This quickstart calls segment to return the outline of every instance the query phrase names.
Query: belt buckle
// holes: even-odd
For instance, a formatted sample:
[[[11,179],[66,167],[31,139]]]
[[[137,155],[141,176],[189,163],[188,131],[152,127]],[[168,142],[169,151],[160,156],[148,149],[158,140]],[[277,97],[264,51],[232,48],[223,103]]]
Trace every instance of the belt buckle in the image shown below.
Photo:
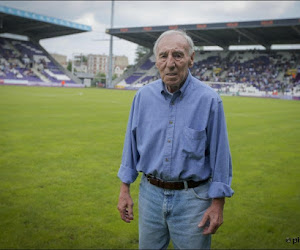
[[[145,175],[149,183],[150,181],[150,179],[153,178],[155,178],[149,174],[145,174]]]

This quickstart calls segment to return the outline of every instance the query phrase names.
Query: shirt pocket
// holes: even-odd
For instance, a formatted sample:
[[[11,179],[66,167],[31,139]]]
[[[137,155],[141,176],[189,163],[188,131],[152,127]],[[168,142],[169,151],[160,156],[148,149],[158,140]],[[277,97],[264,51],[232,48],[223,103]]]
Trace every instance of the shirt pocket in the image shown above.
[[[205,150],[207,137],[206,134],[206,130],[199,131],[199,130],[192,129],[188,127],[184,127],[182,138],[183,136],[182,151],[182,156],[185,158],[190,158],[198,160],[204,158],[205,154]]]

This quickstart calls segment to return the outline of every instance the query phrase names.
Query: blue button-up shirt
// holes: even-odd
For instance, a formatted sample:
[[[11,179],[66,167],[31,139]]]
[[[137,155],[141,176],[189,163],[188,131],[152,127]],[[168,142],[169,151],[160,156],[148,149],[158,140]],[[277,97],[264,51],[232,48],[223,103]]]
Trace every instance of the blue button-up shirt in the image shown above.
[[[167,91],[161,79],[153,82],[141,88],[136,94],[133,101],[128,122],[121,165],[118,174],[122,182],[130,184],[136,180],[139,172],[152,175],[165,181],[193,180],[198,181],[212,178],[208,194],[212,198],[233,196],[233,191],[230,186],[232,178],[232,164],[222,101],[218,94],[211,88],[192,76],[189,71],[187,79],[182,87],[172,95]]]

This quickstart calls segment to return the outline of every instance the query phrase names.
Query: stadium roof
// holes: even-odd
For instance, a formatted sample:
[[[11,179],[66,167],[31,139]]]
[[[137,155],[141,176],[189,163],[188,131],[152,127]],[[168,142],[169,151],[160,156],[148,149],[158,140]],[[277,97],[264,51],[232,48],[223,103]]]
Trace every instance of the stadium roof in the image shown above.
[[[0,5],[0,33],[11,33],[19,35],[26,36],[33,38],[37,40],[72,34],[90,31],[92,30],[90,26],[80,24],[72,22],[57,18],[55,18],[38,14],[17,9]]]
[[[183,29],[191,36],[196,46],[219,46],[225,49],[232,45],[261,45],[267,48],[274,44],[300,44],[300,18],[296,18],[292,19],[285,19],[263,20],[236,22],[190,24],[186,25],[155,26],[149,27],[116,28],[106,30],[106,33],[132,42],[150,48],[152,48],[156,40],[162,32],[173,29]]]

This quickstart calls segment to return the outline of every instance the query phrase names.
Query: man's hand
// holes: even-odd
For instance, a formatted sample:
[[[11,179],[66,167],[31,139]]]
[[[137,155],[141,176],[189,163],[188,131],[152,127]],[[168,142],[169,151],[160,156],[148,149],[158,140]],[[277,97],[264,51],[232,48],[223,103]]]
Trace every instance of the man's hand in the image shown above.
[[[205,226],[206,223],[209,222],[209,226],[206,226],[203,230],[203,234],[206,235],[210,234],[214,234],[221,225],[222,225],[223,221],[223,209],[225,201],[225,198],[217,198],[213,199],[211,206],[207,209],[200,223],[199,223],[198,227],[202,227]]]
[[[133,204],[134,206],[132,199],[130,195],[130,185],[125,183],[122,183],[121,185],[120,194],[119,198],[118,207],[117,207],[120,213],[121,219],[127,223],[130,223],[131,220],[133,220]]]

